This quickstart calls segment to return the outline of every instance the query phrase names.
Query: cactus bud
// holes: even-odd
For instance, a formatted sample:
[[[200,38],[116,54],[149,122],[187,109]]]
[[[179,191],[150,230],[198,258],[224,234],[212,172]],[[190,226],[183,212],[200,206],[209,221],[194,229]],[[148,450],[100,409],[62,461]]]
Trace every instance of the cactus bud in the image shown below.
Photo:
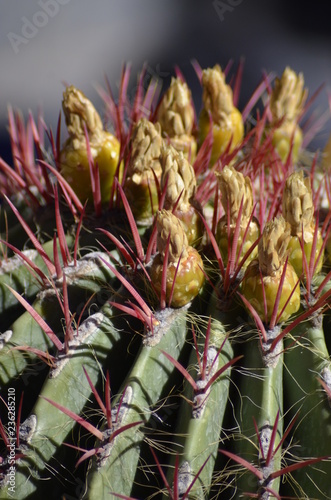
[[[203,70],[202,80],[203,92],[202,98],[203,100],[203,108],[199,118],[200,138],[200,143],[202,143],[208,133],[210,125],[209,113],[211,115],[213,130],[213,144],[210,163],[214,164],[222,153],[228,148],[231,141],[230,152],[240,143],[243,138],[244,132],[243,120],[241,114],[233,104],[232,91],[229,85],[225,84],[225,76],[219,65],[215,65],[214,68],[210,68]]]
[[[196,177],[192,166],[184,156],[182,152],[178,152],[171,146],[166,146],[161,150],[160,160],[162,167],[161,188],[165,190],[165,197],[164,206],[167,210],[171,210],[182,223],[188,239],[188,244],[194,244],[201,240],[203,232],[203,225],[199,214],[200,208],[198,204],[194,199],[196,188]]]
[[[290,226],[282,216],[268,222],[265,227],[260,241],[258,247],[258,258],[252,261],[247,268],[242,284],[242,293],[255,309],[260,316],[264,319],[266,323],[270,321],[276,300],[286,260],[288,243],[290,239]],[[300,304],[300,290],[297,283],[298,279],[293,267],[289,262],[286,263],[285,277],[278,306],[277,315],[280,315],[278,322],[286,321],[293,314],[298,311]],[[265,317],[265,307],[266,305],[267,317]]]
[[[180,221],[169,211],[163,209],[157,213],[157,244],[158,252],[153,261],[151,268],[151,279],[157,291],[161,294],[162,286],[162,277],[164,270],[164,259],[168,247],[168,260],[166,272],[166,298],[168,303],[172,293],[170,306],[175,308],[183,306],[187,304],[199,293],[204,281],[203,262],[197,250],[190,246]]]
[[[304,87],[304,79],[302,73],[297,74],[287,66],[280,79],[276,79],[274,88],[270,98],[270,107],[272,115],[272,123],[276,128],[273,134],[272,142],[282,161],[284,162],[288,156],[290,149],[292,140],[293,140],[292,155],[293,162],[297,162],[299,150],[302,142],[302,132],[297,123],[298,118],[301,113],[307,97],[307,91]]]
[[[304,78],[302,73],[297,74],[287,66],[280,78],[276,78],[274,87],[270,101],[270,106],[274,121],[278,121],[284,119],[290,121],[295,121],[298,117],[302,110],[307,96],[307,92],[304,88]]]
[[[116,137],[103,129],[101,118],[92,104],[81,91],[70,85],[64,92],[62,105],[69,136],[60,153],[60,163],[61,173],[73,188],[83,204],[86,200],[93,201],[93,196],[85,132],[87,132],[92,157],[99,170],[101,197],[102,203],[109,202],[114,178],[118,166],[120,151],[120,144]]]
[[[237,171],[231,166],[225,166],[221,173],[216,173],[221,195],[221,200],[225,214],[219,221],[217,227],[216,237],[224,262],[227,263],[228,259],[229,237],[231,246],[238,219],[240,207],[242,202],[242,209],[240,221],[240,227],[237,245],[238,251],[245,236],[245,239],[240,256],[242,258],[258,238],[260,233],[259,228],[259,224],[255,218],[251,219],[253,208],[253,195],[252,186],[250,178]],[[254,257],[258,254],[256,246],[244,263],[245,268]],[[247,233],[246,230],[249,223],[249,229]],[[228,227],[228,219],[230,222],[230,227]]]
[[[181,257],[186,259],[188,255],[187,251],[188,243],[186,235],[178,218],[165,209],[163,209],[158,213],[156,221],[157,225],[157,250],[164,260],[168,238],[170,235],[168,255],[168,263],[177,263]]]
[[[290,236],[290,228],[282,216],[272,220],[265,226],[258,248],[258,256],[259,266],[264,276],[270,276],[277,272],[284,265],[287,254],[287,249]]]
[[[130,141],[130,155],[127,173],[124,185],[124,190],[133,212],[138,222],[149,222],[151,218],[158,208],[158,192],[156,180],[160,180],[162,169],[159,158],[163,141],[161,134],[161,129],[158,123],[154,124],[145,118],[141,118],[134,127]]]
[[[299,278],[303,271],[303,267],[302,248],[299,240],[303,238],[304,251],[308,264],[310,259],[315,229],[314,211],[312,191],[309,177],[304,178],[302,171],[292,173],[287,179],[283,194],[282,208],[284,218],[289,222],[291,229],[291,237],[289,241],[289,260],[293,266]],[[315,254],[315,263],[317,259],[323,244],[323,240],[320,231],[318,230]],[[323,260],[322,255],[317,263],[315,273],[319,272],[322,266]]]
[[[191,93],[186,83],[177,78],[172,78],[170,86],[163,96],[157,111],[156,119],[160,123],[163,135],[169,139],[172,146],[178,151],[183,152],[184,156],[192,162],[196,155],[197,146],[196,141],[192,133],[194,125],[194,117],[195,115],[193,106]]]

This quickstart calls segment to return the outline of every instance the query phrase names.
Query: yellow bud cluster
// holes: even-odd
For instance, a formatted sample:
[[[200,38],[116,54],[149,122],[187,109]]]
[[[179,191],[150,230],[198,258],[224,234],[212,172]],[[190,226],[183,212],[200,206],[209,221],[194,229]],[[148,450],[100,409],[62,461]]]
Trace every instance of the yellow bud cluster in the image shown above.
[[[283,217],[280,216],[268,222],[265,226],[258,247],[258,255],[259,265],[263,275],[266,276],[271,276],[283,266],[287,255],[287,249],[290,238],[290,227]]]
[[[138,222],[144,223],[149,223],[159,204],[156,178],[159,183],[162,171],[162,167],[159,159],[163,141],[161,134],[161,126],[157,123],[155,124],[145,118],[141,118],[135,125],[130,139],[130,154],[127,173],[124,184],[124,190],[133,212]]]
[[[183,152],[184,156],[192,162],[195,158],[197,149],[197,144],[193,132],[195,116],[192,100],[191,91],[185,82],[178,78],[172,78],[170,86],[163,96],[157,111],[156,119],[160,123],[162,130],[162,134],[177,151]]]
[[[161,293],[163,285],[163,276],[166,272],[166,298],[169,303],[171,296],[171,307],[181,307],[189,303],[199,292],[204,282],[205,278],[203,268],[203,262],[201,257],[196,249],[189,245],[186,235],[181,223],[174,214],[164,209],[158,212],[156,220],[157,224],[157,244],[158,252],[153,260],[151,268],[151,278],[154,286],[157,292]],[[168,264],[165,269],[164,257],[168,248]]]
[[[194,110],[192,104],[192,99],[191,92],[186,83],[177,78],[172,78],[170,86],[163,96],[158,109],[156,119],[160,123],[162,130],[167,136],[172,137],[181,136],[186,134],[191,136],[194,124]]]
[[[249,263],[257,254],[257,248],[251,249],[253,245],[260,235],[259,224],[255,218],[251,218],[253,209],[253,194],[251,181],[249,177],[244,175],[231,166],[225,166],[221,172],[216,174],[221,194],[221,201],[226,214],[218,221],[216,234],[216,238],[224,263],[227,264],[228,260],[229,247],[231,248],[237,223],[240,225],[237,243],[236,241],[237,251],[236,256],[240,259],[250,251],[242,267],[246,267]],[[238,220],[241,203],[242,203],[242,212],[239,222]],[[242,248],[239,256],[238,254],[242,244]],[[247,232],[247,224],[249,224],[249,228]]]
[[[314,223],[313,219],[314,211],[313,200],[310,180],[308,177],[304,178],[303,171],[296,171],[287,178],[283,193],[282,208],[284,218],[290,223],[291,229],[291,234],[298,236],[304,232],[304,236],[309,238],[313,235],[311,233],[314,229]],[[309,235],[305,233],[309,232]]]
[[[76,149],[81,146],[81,141],[85,142],[85,133],[84,129],[86,128],[90,141],[94,142],[102,140],[104,132],[102,122],[100,116],[91,102],[83,93],[83,92],[71,85],[64,90],[62,105],[68,132],[71,137],[74,141],[73,143],[76,147]]]

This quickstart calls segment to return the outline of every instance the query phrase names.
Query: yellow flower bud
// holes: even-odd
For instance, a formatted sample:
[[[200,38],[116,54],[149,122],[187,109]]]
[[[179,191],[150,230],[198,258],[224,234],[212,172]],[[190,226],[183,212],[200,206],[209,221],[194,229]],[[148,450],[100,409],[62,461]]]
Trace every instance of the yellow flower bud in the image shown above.
[[[154,124],[143,117],[134,127],[130,141],[130,156],[127,173],[124,184],[124,191],[130,204],[133,213],[136,218],[138,223],[149,223],[154,213],[157,211],[159,202],[156,180],[160,181],[162,170],[159,158],[163,142],[161,135],[161,129],[159,124]]]
[[[60,153],[60,165],[61,173],[74,190],[83,204],[86,200],[93,201],[89,163],[84,128],[87,131],[93,162],[98,165],[100,179],[101,199],[102,203],[109,202],[115,174],[118,166],[120,151],[120,144],[116,137],[103,129],[100,117],[93,105],[82,92],[73,86],[68,86],[63,95],[63,109],[69,136]],[[119,177],[122,171],[122,167],[119,171]]]
[[[156,119],[160,123],[163,136],[169,139],[171,145],[178,151],[183,153],[186,159],[193,163],[196,155],[197,144],[193,135],[194,119],[195,114],[193,106],[191,93],[186,83],[177,78],[172,78],[170,86],[163,96],[157,111]]]
[[[225,76],[218,64],[214,68],[210,68],[203,70],[202,82],[203,88],[203,107],[199,119],[199,139],[200,146],[208,134],[210,127],[209,113],[211,115],[213,132],[213,144],[210,165],[214,164],[222,153],[225,151],[231,142],[229,152],[233,151],[236,146],[242,141],[244,133],[244,127],[241,114],[233,104],[232,91],[230,87],[225,83]]]
[[[252,261],[249,265],[247,269],[241,285],[242,292],[245,297],[255,309],[264,322],[268,323],[272,315],[283,272],[287,254],[287,247],[290,237],[290,228],[282,216],[266,223],[258,248],[258,258]],[[291,264],[287,261],[284,280],[277,312],[280,316],[278,322],[286,321],[290,316],[298,311],[300,306],[300,290],[298,284],[298,278]],[[265,304],[267,313],[265,316]],[[285,309],[281,312],[287,302]]]
[[[253,194],[251,181],[249,177],[244,177],[242,173],[237,171],[231,166],[225,166],[221,173],[216,173],[221,195],[221,200],[225,214],[219,221],[217,227],[216,237],[225,265],[228,261],[228,257],[229,239],[231,248],[238,219],[241,203],[243,203],[240,221],[240,227],[237,246],[237,258],[239,249],[243,241],[248,223],[250,228],[247,231],[240,258],[242,258],[260,236],[259,224],[255,218],[250,219],[253,209]],[[252,259],[256,257],[257,253],[257,248],[256,246],[244,263],[245,268]],[[230,222],[230,227],[228,224],[228,219]]]
[[[303,274],[303,258],[300,240],[302,240],[304,245],[304,252],[309,265],[315,229],[314,211],[312,191],[309,177],[304,178],[303,171],[298,171],[290,175],[286,181],[283,193],[282,207],[284,219],[289,222],[291,230],[291,237],[289,241],[289,259],[299,277]],[[323,240],[320,232],[318,229],[315,256],[315,263],[317,259],[323,244]],[[320,272],[323,262],[323,255],[322,253],[316,267],[315,273]]]
[[[302,73],[297,74],[287,66],[280,79],[276,79],[274,88],[270,98],[270,107],[272,115],[272,119],[271,126],[276,127],[273,133],[272,142],[282,161],[285,162],[290,151],[291,141],[293,141],[292,150],[292,159],[295,164],[298,159],[299,150],[302,143],[302,132],[297,123],[299,117],[303,109],[307,96],[307,91],[304,87],[304,79]]]
[[[158,293],[161,293],[162,285],[162,277],[164,270],[164,261],[166,249],[168,248],[168,263],[166,271],[166,299],[168,304],[171,293],[173,293],[170,306],[175,308],[184,306],[190,302],[199,293],[204,281],[203,263],[198,251],[189,245],[181,223],[171,212],[164,209],[157,214],[157,242],[158,252],[153,260],[150,273],[152,281]]]
[[[165,191],[165,197],[164,206],[167,210],[171,210],[181,221],[187,236],[189,245],[199,243],[203,234],[203,224],[199,215],[199,207],[194,198],[196,191],[196,179],[194,170],[192,166],[184,156],[182,152],[178,152],[171,146],[166,146],[161,150],[160,161],[162,166],[161,189]]]

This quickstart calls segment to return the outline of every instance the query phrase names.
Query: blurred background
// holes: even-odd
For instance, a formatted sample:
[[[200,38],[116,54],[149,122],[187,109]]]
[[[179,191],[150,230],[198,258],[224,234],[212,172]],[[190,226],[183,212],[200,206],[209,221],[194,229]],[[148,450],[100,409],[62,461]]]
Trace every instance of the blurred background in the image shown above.
[[[157,77],[165,89],[169,84],[174,64],[178,64],[191,87],[198,112],[201,104],[201,90],[190,61],[195,58],[203,68],[218,63],[223,67],[233,58],[235,68],[243,57],[245,62],[239,107],[242,108],[262,77],[262,71],[272,71],[280,75],[287,64],[297,72],[302,71],[311,95],[323,81],[326,85],[313,107],[321,114],[329,108],[327,93],[331,94],[331,3],[321,1],[251,0],[93,0],[30,0],[23,2],[19,0],[0,0],[1,9],[0,24],[0,58],[1,62],[0,81],[0,155],[10,162],[9,143],[7,128],[7,104],[20,108],[25,115],[30,108],[35,115],[41,106],[47,124],[55,128],[61,103],[64,82],[77,86],[92,100],[100,111],[101,105],[95,85],[104,85],[106,74],[116,95],[122,66],[127,60],[132,63],[131,87],[135,86],[137,73],[144,62],[148,62],[147,73]],[[326,129],[316,137],[312,147],[323,147],[331,130],[329,122]]]

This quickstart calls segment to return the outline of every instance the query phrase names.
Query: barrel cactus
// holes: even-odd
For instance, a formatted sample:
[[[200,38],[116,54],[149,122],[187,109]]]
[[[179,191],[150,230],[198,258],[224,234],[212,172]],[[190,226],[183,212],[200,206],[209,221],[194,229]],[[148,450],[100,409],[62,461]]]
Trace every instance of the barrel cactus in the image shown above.
[[[20,113],[9,109],[9,129],[12,148],[12,166],[0,159],[1,205],[0,313],[1,317],[0,356],[1,415],[0,498],[29,499],[223,499],[256,498],[262,500],[288,498],[313,500],[331,498],[331,453],[330,272],[331,166],[328,146],[324,152],[308,152],[307,143],[322,121],[304,123],[309,104],[303,78],[287,67],[277,80],[265,76],[242,112],[237,109],[243,66],[230,77],[230,67],[203,68],[194,63],[204,105],[198,119],[191,92],[179,68],[162,96],[153,78],[146,86],[146,67],[140,73],[133,103],[128,98],[129,67],[124,66],[118,100],[109,89],[100,92],[106,109],[100,115],[90,100],[72,85],[65,89],[62,105],[69,138],[61,144],[61,117],[55,134],[44,125],[43,117],[23,119]]]

